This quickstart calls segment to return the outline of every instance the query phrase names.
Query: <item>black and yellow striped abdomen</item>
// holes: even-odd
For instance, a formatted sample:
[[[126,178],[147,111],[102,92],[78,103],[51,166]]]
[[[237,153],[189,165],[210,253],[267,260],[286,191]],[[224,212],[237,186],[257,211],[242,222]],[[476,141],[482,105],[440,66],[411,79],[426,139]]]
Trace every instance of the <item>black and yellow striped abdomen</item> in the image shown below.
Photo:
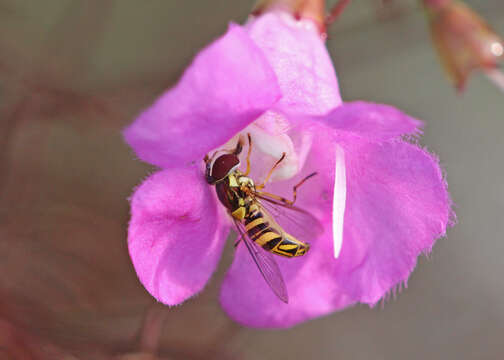
[[[302,242],[274,227],[263,214],[260,210],[249,212],[244,219],[245,229],[249,237],[257,244],[266,250],[275,254],[287,257],[294,257],[304,255],[309,249],[309,245]]]

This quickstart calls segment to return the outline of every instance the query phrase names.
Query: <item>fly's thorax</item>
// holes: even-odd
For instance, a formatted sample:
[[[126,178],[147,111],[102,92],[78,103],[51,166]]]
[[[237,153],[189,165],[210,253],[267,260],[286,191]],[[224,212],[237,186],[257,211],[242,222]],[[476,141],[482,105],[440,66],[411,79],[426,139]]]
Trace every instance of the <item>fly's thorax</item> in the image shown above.
[[[238,181],[238,177],[235,171],[234,173],[230,174],[229,175],[227,178],[227,182],[230,188],[238,188],[240,187]]]
[[[236,170],[234,171],[228,175],[227,180],[231,188],[238,188],[247,193],[249,192],[246,190],[255,190],[255,186],[254,182],[250,177],[243,175],[240,171]]]
[[[255,185],[253,180],[250,178],[246,176],[242,175],[238,175],[237,178],[238,185],[242,188],[253,190],[255,189]]]
[[[231,174],[221,181],[215,184],[218,197],[222,204],[231,212],[232,212],[242,205],[243,201],[239,200],[243,197],[239,190],[239,186],[235,174]]]
[[[224,206],[225,208],[229,210],[233,208],[233,203],[235,202],[233,198],[232,193],[227,182],[224,181],[219,183],[215,184],[217,196],[220,201]]]
[[[216,184],[216,189],[218,197],[222,204],[224,205],[234,219],[241,221],[247,216],[252,199],[246,190],[248,186],[253,186],[253,182],[248,178],[242,175],[237,170],[227,176],[224,180]]]

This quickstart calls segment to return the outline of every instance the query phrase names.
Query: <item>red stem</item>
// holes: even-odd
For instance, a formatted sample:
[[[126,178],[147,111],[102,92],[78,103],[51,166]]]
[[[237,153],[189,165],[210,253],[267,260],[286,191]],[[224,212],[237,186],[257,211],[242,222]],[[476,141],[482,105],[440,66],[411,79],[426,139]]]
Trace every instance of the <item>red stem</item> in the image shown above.
[[[167,314],[167,309],[161,308],[157,304],[148,308],[144,318],[144,322],[141,330],[140,337],[140,351],[147,352],[152,354],[156,354],[158,349],[163,328]]]
[[[326,18],[325,23],[326,27],[330,26],[330,25],[336,21],[343,12],[348,4],[352,1],[350,0],[339,0],[331,9],[329,13]]]
[[[433,9],[438,9],[447,5],[453,1],[451,0],[422,0],[426,8]]]

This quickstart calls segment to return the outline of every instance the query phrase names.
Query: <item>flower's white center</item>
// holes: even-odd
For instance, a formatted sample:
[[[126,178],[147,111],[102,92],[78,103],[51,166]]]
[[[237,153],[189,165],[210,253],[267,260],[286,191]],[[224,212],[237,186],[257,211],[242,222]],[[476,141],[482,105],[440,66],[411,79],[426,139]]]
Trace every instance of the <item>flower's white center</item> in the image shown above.
[[[285,158],[275,169],[270,179],[275,181],[288,179],[296,175],[303,166],[312,144],[312,136],[307,132],[298,136],[300,134],[292,134],[293,138],[288,135],[289,124],[283,116],[272,111],[268,111],[219,149],[233,149],[241,135],[246,140],[245,134],[250,134],[252,141],[252,169],[260,167],[260,176],[264,177],[276,161],[281,158],[283,153],[287,154]],[[344,217],[346,205],[346,166],[344,149],[336,144],[334,148],[335,156],[335,161],[332,215],[333,249],[333,255],[336,260],[339,256],[342,248],[344,227]],[[247,152],[246,143],[242,155],[243,157]]]
[[[271,177],[272,181],[287,179],[295,175],[299,169],[299,160],[291,138],[286,133],[279,133],[275,134],[265,130],[258,124],[254,123],[246,129],[251,135],[254,141],[255,150],[267,156],[264,159],[270,159],[269,162],[273,163],[280,159],[285,152],[284,159],[275,170]]]
[[[338,145],[335,146],[335,179],[334,184],[333,207],[333,241],[334,257],[338,258],[342,247],[343,239],[344,217],[346,202],[346,171],[344,150]]]
[[[276,181],[289,179],[296,175],[302,167],[311,146],[311,135],[305,134],[296,135],[295,141],[288,135],[289,127],[289,122],[284,116],[274,111],[267,111],[246,128],[241,131],[241,135],[250,134],[252,141],[252,165],[260,182],[260,177],[265,177],[268,172],[279,159],[285,154],[284,158],[278,165],[270,178],[270,181]],[[229,149],[234,147],[240,135],[239,133],[221,148],[224,149]],[[244,144],[243,157],[247,151],[247,144]],[[246,135],[241,137],[246,139]]]

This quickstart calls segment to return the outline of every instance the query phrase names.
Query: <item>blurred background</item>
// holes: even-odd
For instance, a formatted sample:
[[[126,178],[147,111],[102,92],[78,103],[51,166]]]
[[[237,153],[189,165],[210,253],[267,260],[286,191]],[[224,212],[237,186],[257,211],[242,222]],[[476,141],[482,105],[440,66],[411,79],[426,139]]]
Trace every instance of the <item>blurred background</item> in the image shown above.
[[[458,96],[443,73],[433,50],[424,16],[416,0],[363,0],[351,2],[340,20],[330,28],[328,46],[337,70],[344,99],[390,103],[427,122],[422,143],[442,158],[460,223],[438,242],[431,257],[421,259],[409,282],[409,288],[382,307],[359,306],[282,331],[262,331],[243,328],[229,320],[218,305],[218,287],[233,254],[229,243],[218,270],[202,294],[171,310],[155,303],[138,281],[127,254],[126,233],[129,212],[128,195],[153,169],[137,160],[121,138],[120,130],[164,89],[173,84],[198,50],[225,30],[229,21],[245,22],[254,0],[119,1],[105,0],[0,0],[0,359],[155,359],[149,352],[166,359],[502,359],[504,355],[504,238],[504,140],[504,96],[480,74],[472,77],[466,92]],[[466,1],[504,35],[504,5],[502,0]]]

